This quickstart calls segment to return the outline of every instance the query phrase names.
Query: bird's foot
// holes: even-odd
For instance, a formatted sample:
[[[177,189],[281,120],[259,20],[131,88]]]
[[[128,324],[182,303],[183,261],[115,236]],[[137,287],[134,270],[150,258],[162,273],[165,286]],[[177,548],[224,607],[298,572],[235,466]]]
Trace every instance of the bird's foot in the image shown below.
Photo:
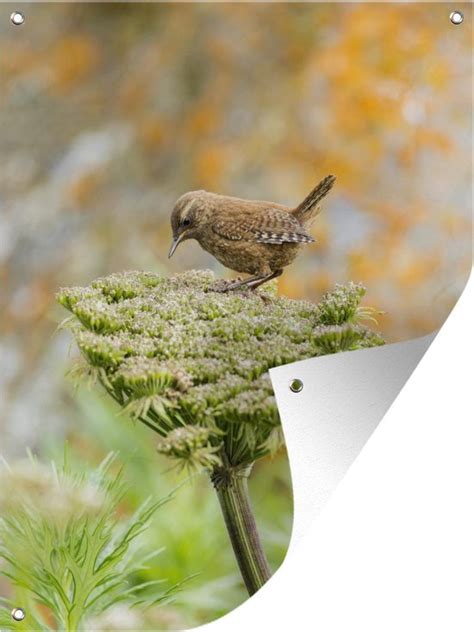
[[[230,291],[234,291],[242,286],[243,281],[240,279],[227,280],[223,279],[218,279],[210,288],[211,291],[221,293],[226,293]]]
[[[269,304],[273,302],[273,298],[264,292],[257,291],[257,288],[249,287],[245,285],[238,285],[222,279],[219,280],[210,287],[210,291],[220,293],[232,293],[247,298],[251,298],[258,296],[265,304]]]
[[[211,290],[222,293],[226,292],[239,290],[249,296],[250,296],[249,292],[254,292],[257,288],[271,280],[278,277],[282,274],[283,270],[282,269],[269,273],[271,274],[261,274],[248,277],[244,279],[240,278],[233,280],[229,280],[219,279],[211,288]]]

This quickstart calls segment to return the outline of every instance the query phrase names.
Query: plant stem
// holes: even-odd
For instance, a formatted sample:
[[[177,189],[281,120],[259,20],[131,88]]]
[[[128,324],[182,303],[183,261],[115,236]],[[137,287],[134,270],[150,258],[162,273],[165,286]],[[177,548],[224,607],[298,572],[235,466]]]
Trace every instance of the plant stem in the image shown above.
[[[211,477],[217,492],[230,540],[246,587],[251,596],[262,587],[271,576],[271,572],[258,533],[256,523],[251,506],[248,488],[248,476],[251,468],[226,468],[213,473]]]

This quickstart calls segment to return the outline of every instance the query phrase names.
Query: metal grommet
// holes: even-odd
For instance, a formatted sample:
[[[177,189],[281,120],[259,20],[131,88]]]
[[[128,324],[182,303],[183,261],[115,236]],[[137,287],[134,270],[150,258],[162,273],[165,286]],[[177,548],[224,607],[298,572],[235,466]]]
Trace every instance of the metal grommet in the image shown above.
[[[450,21],[455,25],[459,25],[463,22],[464,18],[463,14],[461,11],[457,10],[450,13]]]
[[[301,392],[303,388],[303,383],[301,379],[295,378],[290,383],[290,390],[295,393],[297,393]]]
[[[26,615],[25,611],[21,608],[14,608],[11,613],[12,618],[16,621],[18,622],[24,620]]]
[[[20,12],[19,11],[15,11],[11,14],[10,19],[13,25],[19,26],[23,24],[25,20],[25,19],[24,15]]]

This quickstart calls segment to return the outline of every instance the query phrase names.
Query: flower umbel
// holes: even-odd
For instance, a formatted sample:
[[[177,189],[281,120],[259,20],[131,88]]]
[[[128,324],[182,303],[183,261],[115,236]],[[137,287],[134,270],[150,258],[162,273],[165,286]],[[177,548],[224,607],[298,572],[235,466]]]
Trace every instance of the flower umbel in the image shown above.
[[[57,298],[73,315],[67,322],[89,367],[89,374],[97,379],[125,411],[159,434],[158,452],[175,459],[182,468],[208,470],[219,500],[233,550],[249,594],[255,593],[270,577],[271,573],[258,533],[249,498],[247,478],[255,460],[277,450],[282,444],[281,425],[268,371],[272,367],[315,356],[383,344],[382,338],[359,322],[371,317],[372,311],[359,305],[365,291],[361,285],[337,286],[334,292],[326,294],[319,305],[276,296],[274,284],[250,293],[221,293],[211,271],[192,271],[169,278],[142,272],[128,272],[99,279],[89,287],[62,289]]]
[[[213,291],[216,281],[211,271],[191,271],[168,278],[145,272],[126,272],[99,279],[87,287],[61,289],[57,299],[77,318],[68,322],[82,355],[101,383],[131,416],[144,421],[164,438],[159,447],[187,465],[213,467],[218,461],[217,451],[222,445],[230,466],[245,466],[279,446],[275,439],[280,422],[268,372],[271,367],[315,356],[383,344],[382,338],[359,322],[368,312],[359,305],[366,289],[352,282],[325,295],[320,304],[277,297],[272,286],[252,294],[230,293],[223,294]]]

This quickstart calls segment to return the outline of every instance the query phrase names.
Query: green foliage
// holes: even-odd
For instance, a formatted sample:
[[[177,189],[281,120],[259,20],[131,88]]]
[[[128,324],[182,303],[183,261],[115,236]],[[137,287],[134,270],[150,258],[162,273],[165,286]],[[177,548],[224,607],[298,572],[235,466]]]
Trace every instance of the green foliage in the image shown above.
[[[146,550],[156,550],[164,545],[165,549],[159,556],[149,561],[149,569],[139,574],[138,579],[145,581],[166,577],[170,584],[179,583],[186,577],[199,573],[173,598],[173,602],[143,612],[138,608],[131,611],[135,620],[131,627],[136,630],[164,630],[187,629],[215,620],[242,604],[248,597],[233,556],[213,486],[205,472],[195,473],[189,481],[187,472],[171,468],[169,458],[156,453],[156,447],[148,428],[141,424],[131,423],[125,415],[117,416],[117,406],[113,400],[98,389],[92,389],[83,383],[71,393],[75,407],[71,421],[69,460],[79,469],[85,461],[99,462],[104,454],[111,450],[119,452],[128,486],[124,501],[131,510],[139,505],[149,496],[160,498],[176,487],[172,503],[156,515],[157,529],[152,526],[141,537]],[[292,527],[292,496],[290,474],[286,454],[282,449],[274,458],[262,458],[255,464],[249,483],[256,517],[271,567],[275,570],[280,566],[286,554]],[[123,630],[123,615],[114,608],[97,621],[97,630]],[[59,460],[62,454],[62,443],[46,435],[43,447],[50,459]],[[106,628],[104,618],[111,623]]]
[[[22,602],[10,605],[21,606],[26,612],[25,623],[18,624],[10,616],[10,608],[0,610],[1,629],[82,630],[90,618],[106,611],[116,604],[123,602],[129,607],[140,605],[148,606],[165,601],[178,587],[156,593],[156,585],[164,583],[160,578],[146,582],[137,580],[138,574],[144,570],[149,556],[137,544],[154,513],[170,496],[157,502],[145,499],[131,517],[118,519],[118,512],[126,490],[121,471],[113,473],[114,455],[110,454],[97,469],[72,471],[66,460],[61,471],[46,467],[34,461],[4,468],[1,473],[0,498],[0,556],[7,563],[3,573],[18,590]]]
[[[87,371],[99,380],[116,401],[133,417],[139,419],[165,438],[178,428],[198,426],[206,432],[206,446],[199,446],[200,458],[192,459],[189,452],[167,448],[169,454],[190,464],[200,465],[211,469],[218,464],[218,451],[225,453],[226,465],[237,467],[245,466],[276,449],[281,443],[280,422],[268,372],[269,368],[309,357],[382,344],[382,338],[358,322],[369,314],[359,306],[365,291],[361,285],[337,286],[334,292],[327,294],[319,305],[276,296],[272,287],[253,293],[217,293],[215,279],[210,271],[192,271],[169,278],[146,272],[126,272],[99,279],[86,288],[61,289],[57,298],[77,319],[68,322],[87,365]],[[160,443],[161,452],[169,443]]]

